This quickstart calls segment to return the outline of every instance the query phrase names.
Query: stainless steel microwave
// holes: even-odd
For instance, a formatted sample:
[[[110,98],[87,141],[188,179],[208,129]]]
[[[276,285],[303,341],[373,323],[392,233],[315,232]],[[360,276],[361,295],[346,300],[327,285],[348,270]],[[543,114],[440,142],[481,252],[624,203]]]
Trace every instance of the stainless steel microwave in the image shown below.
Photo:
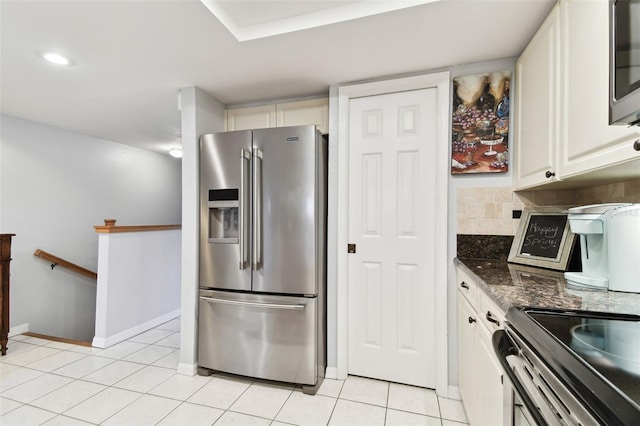
[[[609,124],[640,125],[640,0],[609,0],[610,65],[609,72],[610,80],[609,115]]]

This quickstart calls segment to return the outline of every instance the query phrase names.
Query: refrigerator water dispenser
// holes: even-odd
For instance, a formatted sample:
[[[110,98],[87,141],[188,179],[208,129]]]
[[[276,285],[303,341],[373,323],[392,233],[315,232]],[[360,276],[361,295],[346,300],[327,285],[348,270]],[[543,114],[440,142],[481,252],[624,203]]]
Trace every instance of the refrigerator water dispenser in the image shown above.
[[[209,211],[208,230],[208,239],[209,243],[237,244],[239,240],[239,208],[238,189],[223,189],[219,190],[209,190],[209,200],[208,205]]]

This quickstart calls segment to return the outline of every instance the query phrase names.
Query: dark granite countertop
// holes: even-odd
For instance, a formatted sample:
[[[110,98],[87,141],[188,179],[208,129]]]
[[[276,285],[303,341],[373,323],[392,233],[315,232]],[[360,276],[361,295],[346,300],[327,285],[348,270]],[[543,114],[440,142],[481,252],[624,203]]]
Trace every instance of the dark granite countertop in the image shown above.
[[[499,307],[505,311],[511,306],[527,306],[623,313],[640,315],[640,294],[598,290],[590,290],[568,286],[563,273],[545,269],[508,263],[504,260],[492,259],[461,259],[455,258],[454,263],[459,266],[476,281],[480,289],[486,293]]]

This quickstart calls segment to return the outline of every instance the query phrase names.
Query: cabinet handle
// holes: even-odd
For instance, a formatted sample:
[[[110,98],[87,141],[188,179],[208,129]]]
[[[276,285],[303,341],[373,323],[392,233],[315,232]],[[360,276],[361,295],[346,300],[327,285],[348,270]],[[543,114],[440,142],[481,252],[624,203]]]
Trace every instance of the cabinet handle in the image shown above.
[[[500,322],[494,318],[493,317],[490,311],[487,311],[486,315],[486,319],[490,322],[494,323],[495,324],[499,327],[500,326]]]
[[[547,171],[545,173],[545,177],[548,178],[554,177],[556,175],[555,172]]]
[[[633,147],[633,149],[636,151],[640,151],[640,139],[638,139],[634,142]]]
[[[473,317],[468,317],[468,321],[470,325],[471,324],[477,321],[475,320],[477,319],[471,318]]]
[[[467,289],[468,290],[470,289],[469,285],[465,282],[463,282],[465,281],[461,282],[460,286],[463,288]]]

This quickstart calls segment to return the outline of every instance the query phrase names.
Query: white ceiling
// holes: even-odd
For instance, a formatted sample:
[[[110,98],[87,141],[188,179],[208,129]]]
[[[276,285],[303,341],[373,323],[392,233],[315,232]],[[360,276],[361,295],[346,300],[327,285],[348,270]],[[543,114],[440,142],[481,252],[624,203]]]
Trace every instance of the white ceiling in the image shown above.
[[[227,16],[224,24],[199,0],[75,1],[44,1],[0,0],[0,104],[2,113],[59,127],[105,139],[166,153],[180,136],[180,116],[176,94],[181,87],[198,86],[226,105],[264,102],[327,93],[330,85],[416,72],[519,55],[556,0],[486,0],[396,1],[281,0],[213,1]],[[48,49],[69,55],[73,62],[70,67],[54,67],[39,57]],[[270,36],[265,27],[276,32],[302,26],[313,28]],[[384,7],[399,5],[411,7],[385,12]],[[237,39],[225,25],[229,25],[238,35]],[[356,12],[369,17],[355,18]],[[340,15],[349,20],[339,22]]]
[[[257,1],[201,0],[204,5],[219,19],[238,41],[245,41],[303,30],[402,9],[439,0],[353,0],[349,1],[333,0],[313,0],[295,1],[287,0],[281,1],[275,0]]]

